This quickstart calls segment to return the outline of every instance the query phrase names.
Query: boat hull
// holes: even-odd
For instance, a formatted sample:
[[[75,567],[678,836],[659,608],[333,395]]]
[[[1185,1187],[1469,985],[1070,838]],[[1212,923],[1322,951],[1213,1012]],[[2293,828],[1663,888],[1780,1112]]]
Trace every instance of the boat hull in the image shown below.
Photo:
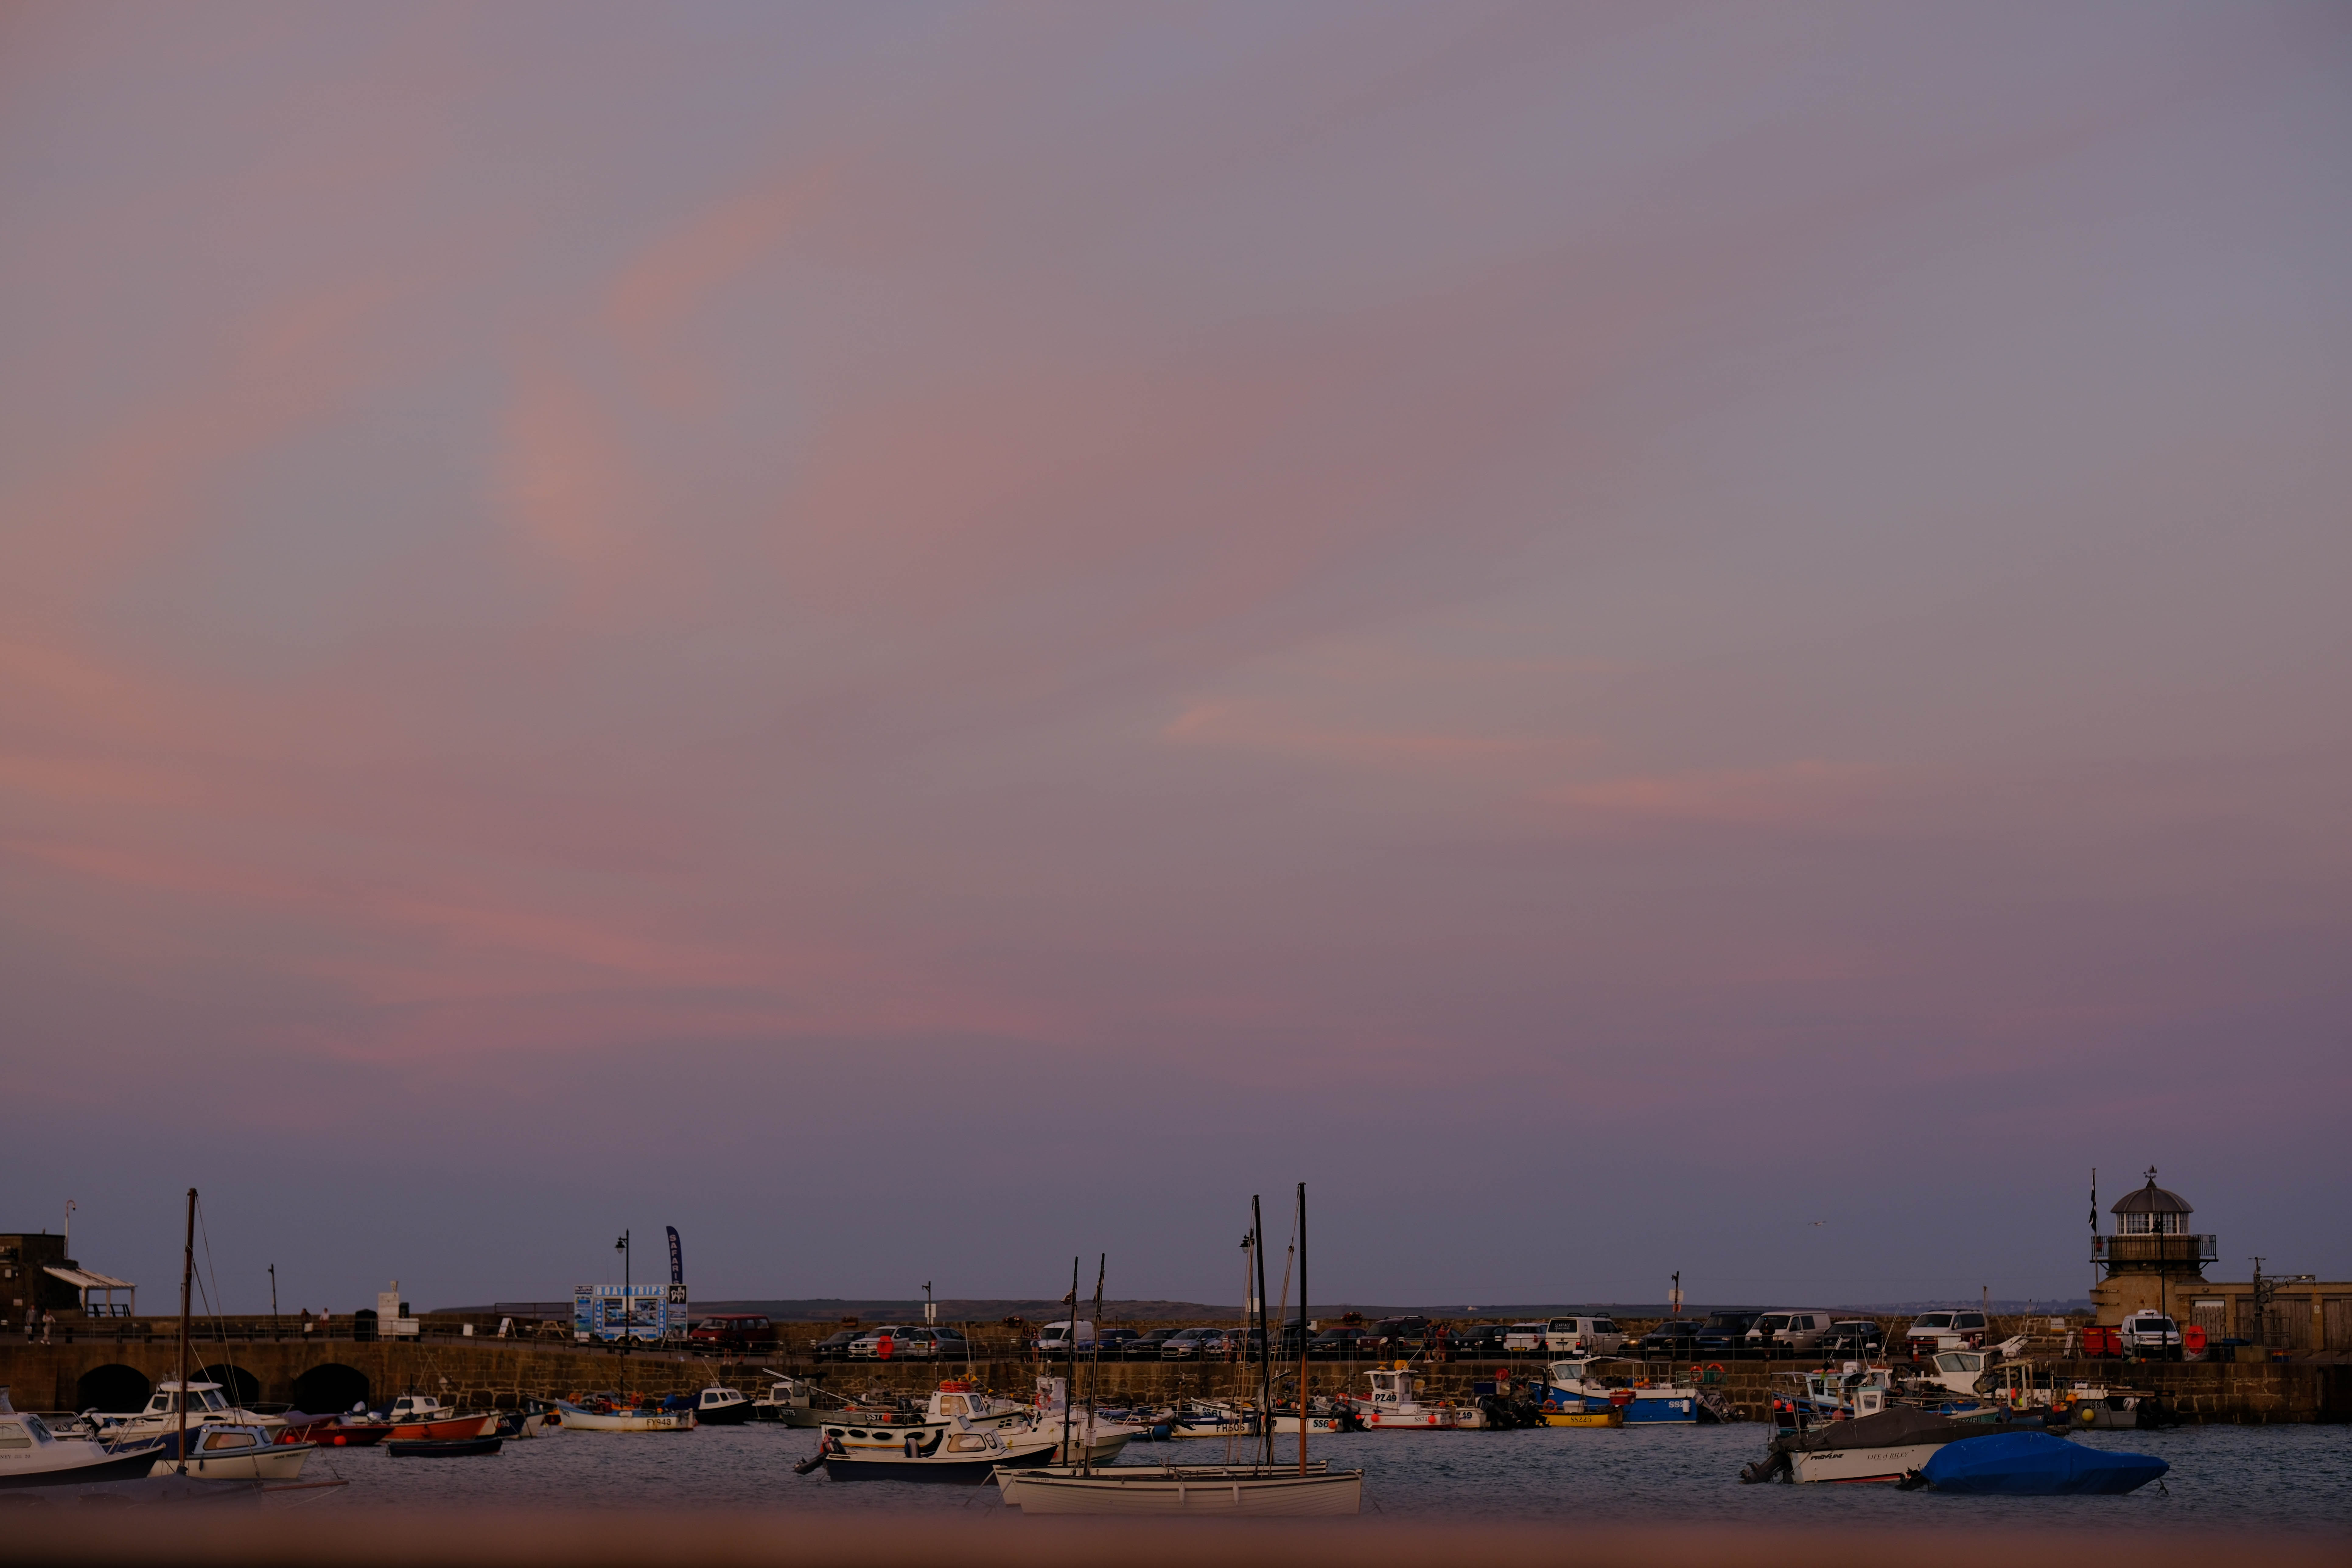
[[[1048,1445],[1027,1445],[969,1458],[912,1458],[881,1452],[825,1454],[824,1465],[828,1479],[837,1481],[867,1480],[908,1481],[929,1484],[977,1485],[987,1481],[999,1467],[1035,1466],[1044,1459]]]
[[[747,1424],[753,1418],[753,1405],[748,1401],[743,1403],[698,1409],[694,1413],[698,1426],[732,1426]]]
[[[263,1480],[291,1480],[299,1479],[314,1445],[257,1444],[248,1448],[221,1452],[208,1452],[199,1446],[184,1466],[184,1473],[191,1478],[209,1479]],[[148,1475],[154,1477],[177,1476],[184,1471],[180,1460],[168,1456],[152,1458]]]
[[[1790,1479],[1801,1483],[1874,1483],[1897,1481],[1926,1465],[1946,1444],[1935,1443],[1872,1447],[1868,1447],[1791,1452],[1790,1456]]]
[[[692,1430],[697,1423],[691,1412],[625,1413],[599,1414],[566,1405],[562,1407],[562,1425],[568,1429],[613,1432],[680,1432]]]
[[[1604,1410],[1546,1411],[1543,1416],[1544,1424],[1549,1426],[1580,1428],[1618,1428],[1626,1423],[1622,1410],[1612,1408]]]
[[[390,1440],[383,1446],[392,1458],[443,1458],[495,1455],[499,1452],[504,1439],[498,1436],[446,1439]]]
[[[428,1421],[396,1423],[390,1426],[385,1435],[390,1441],[449,1440],[478,1437],[494,1435],[498,1418],[491,1415],[471,1414]]]
[[[53,1463],[42,1468],[0,1465],[0,1489],[67,1486],[145,1478],[151,1471],[156,1452],[152,1447],[131,1454],[112,1454],[94,1444],[88,1444],[89,1453],[78,1453],[63,1463]]]
[[[1313,1475],[1192,1475],[1137,1468],[1136,1475],[1080,1477],[1043,1471],[1000,1470],[996,1479],[1004,1501],[1029,1514],[1118,1516],[1328,1517],[1355,1515],[1361,1510],[1361,1472]]]

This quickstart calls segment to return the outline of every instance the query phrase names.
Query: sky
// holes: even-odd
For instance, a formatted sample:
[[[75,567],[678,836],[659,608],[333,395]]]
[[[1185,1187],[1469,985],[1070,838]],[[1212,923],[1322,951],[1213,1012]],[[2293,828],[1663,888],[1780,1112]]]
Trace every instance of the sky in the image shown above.
[[[2336,5],[16,5],[0,14],[0,1112],[13,1142],[0,1228],[73,1226],[76,1255],[171,1304],[185,1189],[202,1190],[207,1300],[350,1310],[395,1277],[418,1306],[552,1298],[616,1273],[613,1239],[677,1226],[700,1297],[1055,1295],[1075,1254],[1108,1253],[1112,1296],[1233,1300],[1252,1193],[1279,1241],[1306,1180],[1317,1297],[1437,1302],[1696,1300],[1807,1303],[2082,1294],[2092,1169],[2103,1208],[2153,1164],[2221,1242],[2218,1266],[2352,1277],[2352,13]]]

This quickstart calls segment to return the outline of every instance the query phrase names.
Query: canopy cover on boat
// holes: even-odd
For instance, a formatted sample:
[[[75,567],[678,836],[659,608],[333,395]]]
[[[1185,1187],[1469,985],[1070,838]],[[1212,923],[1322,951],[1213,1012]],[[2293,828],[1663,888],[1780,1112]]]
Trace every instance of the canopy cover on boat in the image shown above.
[[[1780,1436],[1773,1444],[1775,1450],[1813,1452],[1853,1448],[1887,1448],[1935,1443],[1949,1443],[1985,1433],[1984,1423],[1958,1421],[1912,1407],[1898,1405],[1858,1417],[1836,1420]]]
[[[1954,1441],[1934,1454],[1919,1472],[1924,1480],[1938,1491],[1979,1495],[2039,1496],[2127,1493],[2163,1475],[2169,1468],[2166,1461],[2145,1455],[2102,1450],[2042,1432],[2007,1432]]]

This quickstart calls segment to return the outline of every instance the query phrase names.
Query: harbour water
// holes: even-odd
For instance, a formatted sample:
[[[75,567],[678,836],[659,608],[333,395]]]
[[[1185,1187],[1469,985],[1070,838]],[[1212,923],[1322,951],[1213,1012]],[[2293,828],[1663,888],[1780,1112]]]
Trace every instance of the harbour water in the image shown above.
[[[2352,1427],[2197,1426],[2159,1431],[2076,1434],[2074,1442],[2159,1456],[2174,1467],[2163,1484],[2124,1497],[2001,1499],[1900,1492],[1889,1485],[1741,1485],[1738,1468],[1761,1452],[1768,1428],[1748,1424],[1718,1426],[1443,1434],[1367,1433],[1314,1440],[1313,1455],[1367,1471],[1365,1517],[1708,1524],[2115,1528],[2346,1531],[2352,1529]],[[996,1489],[832,1480],[791,1470],[815,1445],[812,1431],[757,1426],[707,1428],[679,1436],[566,1432],[508,1444],[497,1457],[444,1460],[395,1459],[377,1448],[319,1452],[304,1479],[344,1479],[350,1487],[320,1496],[337,1504],[768,1509],[812,1514],[949,1512],[1017,1517],[999,1503]],[[1222,1442],[1130,1446],[1124,1462],[1216,1462],[1226,1457]]]

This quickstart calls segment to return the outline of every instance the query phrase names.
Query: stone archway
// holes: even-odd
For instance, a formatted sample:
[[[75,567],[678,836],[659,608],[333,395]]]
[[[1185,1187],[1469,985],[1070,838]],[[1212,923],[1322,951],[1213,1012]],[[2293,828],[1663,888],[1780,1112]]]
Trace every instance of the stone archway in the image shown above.
[[[143,1407],[154,1390],[151,1379],[135,1368],[119,1363],[103,1364],[81,1375],[76,1384],[76,1410],[110,1414],[134,1414]]]
[[[357,1369],[342,1363],[328,1363],[311,1367],[294,1379],[291,1386],[292,1403],[296,1409],[314,1415],[347,1412],[355,1405],[366,1404],[372,1392],[368,1377]]]
[[[194,1375],[194,1381],[218,1384],[223,1399],[233,1405],[248,1407],[261,1396],[261,1384],[254,1374],[231,1363],[217,1363],[201,1368]]]

